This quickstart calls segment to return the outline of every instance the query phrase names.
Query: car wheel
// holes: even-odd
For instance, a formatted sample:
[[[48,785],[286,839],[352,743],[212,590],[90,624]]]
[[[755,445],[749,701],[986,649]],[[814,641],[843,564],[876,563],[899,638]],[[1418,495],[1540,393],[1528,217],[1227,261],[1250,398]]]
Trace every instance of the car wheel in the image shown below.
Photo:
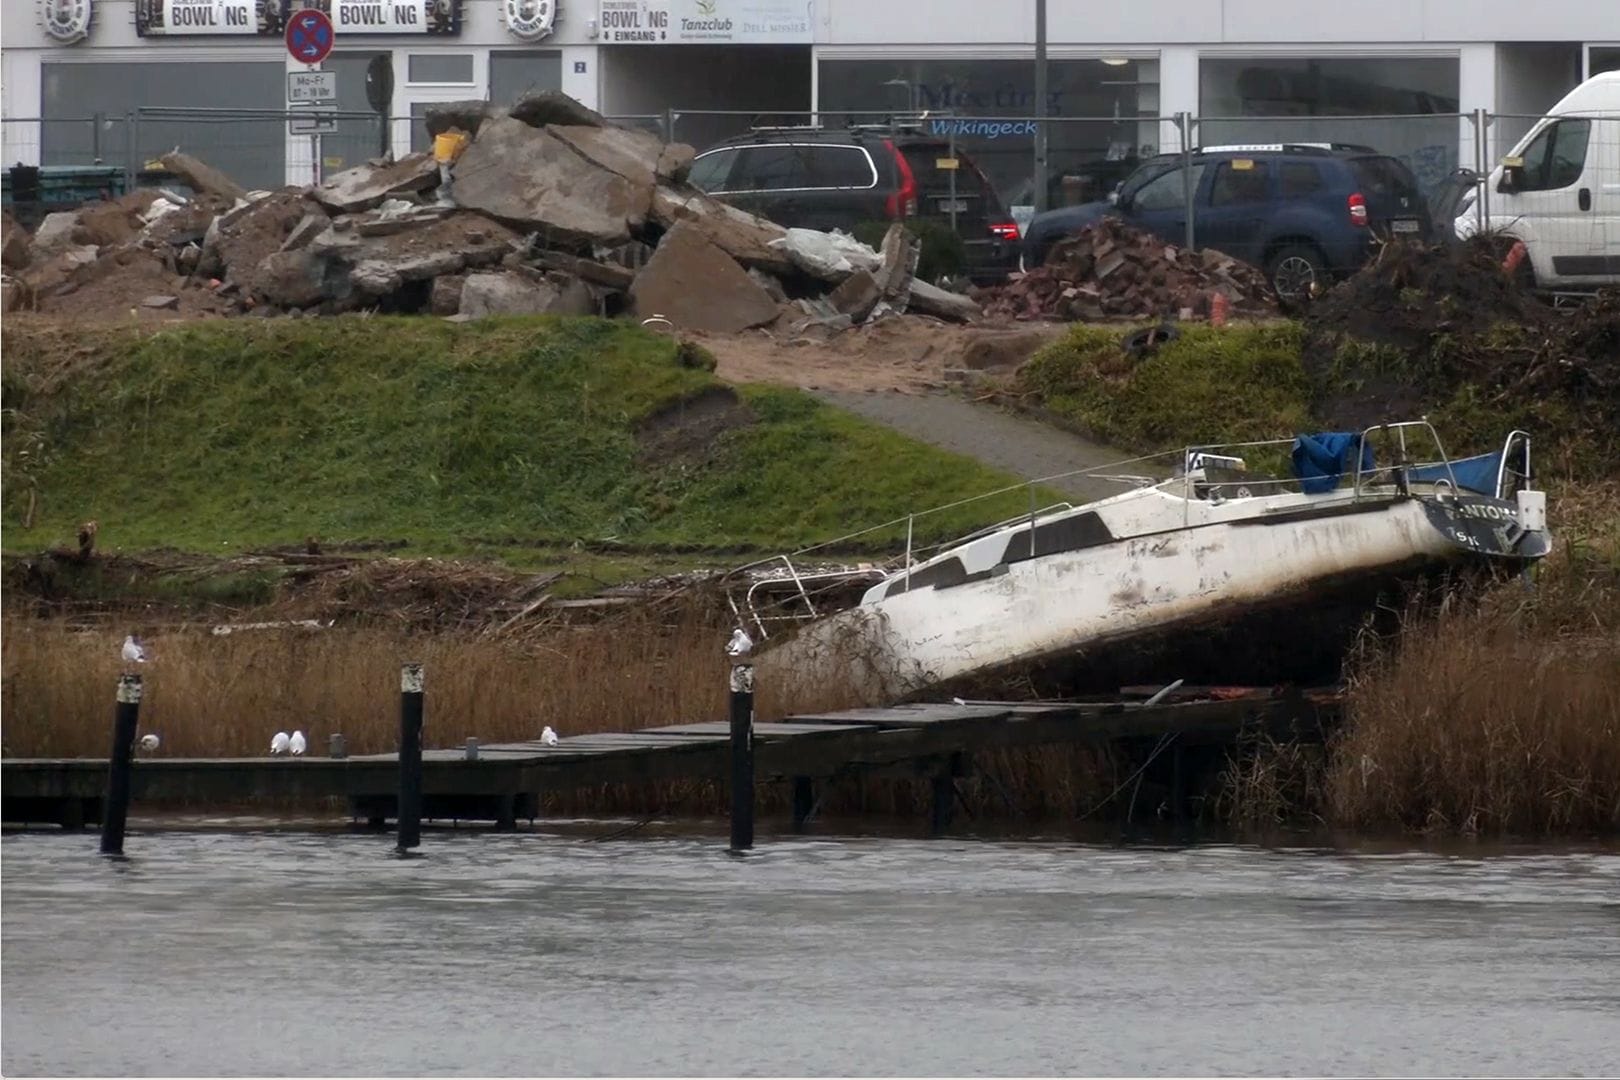
[[[1268,278],[1279,297],[1285,300],[1306,300],[1312,295],[1312,286],[1319,285],[1325,288],[1328,283],[1328,273],[1325,260],[1317,249],[1308,245],[1299,244],[1285,246],[1274,253],[1267,265]]]

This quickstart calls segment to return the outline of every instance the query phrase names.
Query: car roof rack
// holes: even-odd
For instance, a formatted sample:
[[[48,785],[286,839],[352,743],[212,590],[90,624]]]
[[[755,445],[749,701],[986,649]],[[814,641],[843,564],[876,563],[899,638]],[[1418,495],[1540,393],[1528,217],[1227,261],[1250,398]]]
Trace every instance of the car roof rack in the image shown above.
[[[1338,152],[1378,152],[1375,147],[1359,144],[1336,142],[1284,142],[1280,143],[1260,143],[1226,144],[1195,147],[1193,153],[1246,152],[1268,152],[1328,154]]]

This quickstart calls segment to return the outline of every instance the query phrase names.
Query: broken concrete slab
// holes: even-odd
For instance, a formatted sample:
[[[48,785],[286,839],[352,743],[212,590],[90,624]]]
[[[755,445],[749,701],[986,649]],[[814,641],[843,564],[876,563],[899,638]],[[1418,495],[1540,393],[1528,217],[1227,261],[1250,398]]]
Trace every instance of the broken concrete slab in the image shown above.
[[[476,273],[467,276],[461,292],[459,313],[468,316],[543,314],[551,312],[561,297],[561,290],[553,282],[541,277],[530,277],[514,273]]]
[[[919,280],[912,283],[909,309],[952,321],[968,322],[982,317],[982,309],[971,298],[942,289]]]
[[[152,295],[144,298],[141,303],[141,307],[149,309],[162,310],[177,310],[179,306],[179,297],[172,295]]]
[[[279,250],[284,251],[298,250],[309,245],[313,240],[327,229],[330,223],[328,218],[322,214],[311,213],[304,216],[287,236]]]
[[[635,279],[636,272],[628,268],[612,264],[601,263],[554,251],[541,251],[534,254],[532,261],[544,268],[557,271],[596,284],[621,291],[628,290]]]
[[[896,310],[903,311],[908,303],[921,253],[921,242],[901,224],[896,222],[887,231],[880,249],[881,264],[875,275],[884,300]]]
[[[253,274],[253,299],[283,308],[309,307],[326,300],[347,298],[352,289],[348,275],[342,265],[305,247],[293,250],[275,252],[263,259]]]
[[[883,291],[872,272],[864,269],[855,272],[848,277],[827,296],[827,300],[835,310],[850,317],[856,323],[864,321],[883,298]]]
[[[670,229],[685,222],[739,263],[777,274],[791,273],[795,267],[786,252],[771,246],[771,242],[785,236],[785,230],[771,222],[721,202],[695,189],[662,185],[654,193],[651,210],[652,219]]]
[[[159,160],[162,166],[198,191],[218,195],[233,200],[243,199],[248,192],[223,172],[189,155],[177,151],[162,156]]]
[[[461,275],[451,274],[435,278],[430,293],[429,309],[431,314],[443,316],[456,314],[460,309],[461,298],[466,278]]]
[[[459,271],[467,265],[466,255],[459,251],[445,250],[401,258],[372,258],[358,261],[350,272],[350,279],[356,291],[366,296],[384,296],[397,290],[406,282],[426,280]]]
[[[475,136],[480,125],[491,112],[491,103],[485,100],[477,99],[446,102],[428,106],[425,112],[424,123],[430,139],[452,129],[458,129]]]
[[[354,213],[375,207],[391,196],[425,191],[437,186],[439,182],[438,167],[431,154],[420,151],[383,166],[361,165],[345,170],[329,178],[312,192],[312,196],[324,206],[339,212]]]
[[[506,112],[510,117],[535,128],[541,128],[551,124],[605,127],[609,124],[602,115],[590,109],[558,90],[542,90],[528,93],[519,98]]]
[[[641,270],[630,290],[632,312],[638,319],[661,315],[680,328],[733,334],[775,320],[779,306],[761,286],[751,279],[741,265],[705,235],[701,228],[690,222],[680,222],[664,236],[647,265]]]
[[[684,183],[689,176],[695,157],[695,150],[692,146],[682,143],[670,143],[665,145],[660,153],[655,169],[659,178],[675,183]]]
[[[44,257],[52,256],[80,244],[73,236],[78,226],[78,214],[73,211],[58,211],[46,215],[34,232],[32,246],[37,255]]]
[[[857,270],[877,271],[883,262],[876,251],[848,234],[835,230],[831,232],[801,228],[793,228],[785,231],[783,236],[770,242],[771,247],[781,250],[793,266],[811,277],[834,284],[841,282]]]
[[[546,127],[547,132],[563,142],[588,161],[622,177],[635,188],[645,188],[650,203],[651,189],[658,179],[657,168],[663,149],[662,141],[652,133],[624,128],[553,124]]]
[[[460,206],[478,211],[503,222],[565,240],[605,243],[621,242],[644,223],[652,192],[635,189],[624,179],[585,160],[555,136],[508,116],[487,120],[478,138],[460,155],[452,174],[456,201]]]

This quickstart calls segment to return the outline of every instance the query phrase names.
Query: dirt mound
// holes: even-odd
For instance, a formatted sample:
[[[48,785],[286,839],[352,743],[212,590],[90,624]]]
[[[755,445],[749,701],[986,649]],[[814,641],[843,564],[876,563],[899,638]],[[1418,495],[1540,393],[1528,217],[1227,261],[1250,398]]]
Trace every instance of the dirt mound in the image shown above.
[[[1045,264],[1009,284],[976,293],[989,315],[1021,319],[1093,320],[1110,317],[1127,318],[1164,316],[1188,311],[1194,315],[1209,315],[1214,295],[1224,295],[1234,313],[1261,315],[1276,313],[1276,299],[1263,272],[1212,249],[1195,252],[1180,248],[1114,218],[1107,218],[1054,245]]]
[[[1326,420],[1349,427],[1409,416],[1453,400],[1466,389],[1478,405],[1493,408],[1565,408],[1565,418],[1595,432],[1620,430],[1620,291],[1602,292],[1573,313],[1554,310],[1520,285],[1483,240],[1455,246],[1390,245],[1354,276],[1329,291],[1307,311],[1306,368],[1319,390],[1318,410]]]
[[[1365,342],[1391,345],[1404,349],[1426,349],[1438,334],[1475,334],[1491,323],[1505,321],[1529,326],[1544,323],[1552,314],[1548,308],[1514,281],[1484,242],[1471,242],[1460,245],[1395,244],[1384,247],[1368,265],[1309,306],[1306,324],[1317,335],[1345,334]]]

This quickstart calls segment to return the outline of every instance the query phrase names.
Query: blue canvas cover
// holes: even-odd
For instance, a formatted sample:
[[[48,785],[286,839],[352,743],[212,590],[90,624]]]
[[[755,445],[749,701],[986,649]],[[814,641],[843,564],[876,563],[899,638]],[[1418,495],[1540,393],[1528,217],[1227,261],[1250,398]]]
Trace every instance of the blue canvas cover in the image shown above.
[[[1412,468],[1409,472],[1410,480],[1422,482],[1432,482],[1443,479],[1450,480],[1453,475],[1459,488],[1492,497],[1498,496],[1497,482],[1502,463],[1502,452],[1493,453],[1452,461],[1449,475],[1444,464],[1426,465]]]
[[[1353,450],[1359,443],[1361,454],[1361,469],[1371,471],[1374,467],[1374,458],[1371,446],[1362,442],[1359,433],[1331,432],[1312,435],[1301,434],[1295,438],[1291,453],[1295,476],[1302,481],[1302,490],[1310,495],[1332,491],[1346,472],[1354,472]]]

